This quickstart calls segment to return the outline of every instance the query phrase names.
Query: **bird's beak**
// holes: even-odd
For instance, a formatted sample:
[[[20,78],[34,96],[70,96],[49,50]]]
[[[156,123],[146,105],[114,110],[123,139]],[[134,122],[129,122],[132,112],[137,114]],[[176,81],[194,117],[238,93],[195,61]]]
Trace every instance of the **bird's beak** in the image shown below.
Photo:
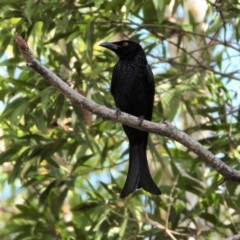
[[[118,45],[113,43],[107,42],[105,42],[98,45],[106,48],[107,48],[111,50],[116,50],[122,47]]]

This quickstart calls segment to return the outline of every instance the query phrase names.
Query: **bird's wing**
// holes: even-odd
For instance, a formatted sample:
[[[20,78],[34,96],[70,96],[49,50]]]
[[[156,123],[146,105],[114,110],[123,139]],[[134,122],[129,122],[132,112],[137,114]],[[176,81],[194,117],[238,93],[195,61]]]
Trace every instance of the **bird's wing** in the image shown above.
[[[115,92],[115,88],[114,79],[116,79],[115,74],[116,76],[115,70],[116,72],[116,64],[113,69],[111,82],[110,89],[112,95],[114,98]]]
[[[155,90],[154,77],[153,73],[149,65],[148,64],[146,65],[148,80],[149,85],[152,95],[156,94],[155,93]]]
[[[115,90],[114,86],[113,75],[112,77],[111,86],[110,87],[110,91],[112,95],[113,97],[115,92],[114,90]]]
[[[148,94],[149,98],[148,100],[149,102],[149,112],[147,117],[148,117],[147,119],[151,120],[152,118],[153,105],[155,92],[155,87],[154,76],[151,69],[149,65],[147,63],[146,67],[147,71],[147,76],[149,87],[149,96]]]

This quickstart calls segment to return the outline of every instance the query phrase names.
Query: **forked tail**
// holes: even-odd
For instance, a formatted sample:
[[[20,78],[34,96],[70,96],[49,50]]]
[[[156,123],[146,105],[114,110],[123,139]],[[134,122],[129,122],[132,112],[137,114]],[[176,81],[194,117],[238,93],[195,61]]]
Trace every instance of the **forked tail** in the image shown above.
[[[157,187],[152,178],[150,174],[146,155],[146,147],[142,144],[144,143],[138,143],[132,144],[130,141],[130,149],[129,164],[129,168],[127,178],[123,189],[120,196],[121,198],[125,198],[126,197],[134,191],[139,188],[142,188],[148,192],[149,192],[155,195],[160,195],[161,193],[160,189]]]

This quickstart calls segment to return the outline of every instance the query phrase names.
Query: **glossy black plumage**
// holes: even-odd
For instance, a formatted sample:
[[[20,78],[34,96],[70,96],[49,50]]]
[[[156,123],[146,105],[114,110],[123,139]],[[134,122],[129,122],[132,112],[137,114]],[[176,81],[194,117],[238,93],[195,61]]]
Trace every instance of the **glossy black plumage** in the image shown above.
[[[152,118],[153,105],[155,89],[153,75],[151,70],[147,62],[145,54],[141,46],[136,42],[124,40],[126,41],[110,43],[103,43],[99,45],[105,47],[115,52],[118,55],[119,59],[113,70],[111,85],[111,92],[115,101],[116,107],[122,111],[138,117],[142,117],[147,120],[151,120]],[[124,198],[138,188],[142,188],[151,193],[159,196],[161,192],[154,182],[150,174],[148,166],[146,152],[148,137],[148,133],[123,125],[123,128],[129,140],[129,169],[126,182],[120,196]]]

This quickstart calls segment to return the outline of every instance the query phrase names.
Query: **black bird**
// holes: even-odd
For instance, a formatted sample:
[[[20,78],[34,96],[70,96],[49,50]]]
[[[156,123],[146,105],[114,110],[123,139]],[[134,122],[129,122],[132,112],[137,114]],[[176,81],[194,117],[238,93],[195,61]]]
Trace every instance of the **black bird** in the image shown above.
[[[111,85],[111,94],[113,95],[117,109],[117,115],[122,111],[135,116],[139,117],[140,123],[145,119],[151,121],[152,117],[153,105],[155,90],[153,74],[150,67],[147,62],[145,54],[141,46],[137,43],[132,41],[125,40],[123,41],[115,42],[111,43],[107,42],[100,44],[100,46],[107,48],[114,52],[118,55],[119,59],[113,70]],[[120,196],[122,198],[126,197],[135,190],[139,188],[142,188],[148,192],[159,196],[161,192],[154,182],[150,174],[147,159],[146,152],[148,137],[148,132],[138,130],[125,125],[122,126],[129,140],[129,148],[130,153],[129,160],[129,170],[125,184]]]

